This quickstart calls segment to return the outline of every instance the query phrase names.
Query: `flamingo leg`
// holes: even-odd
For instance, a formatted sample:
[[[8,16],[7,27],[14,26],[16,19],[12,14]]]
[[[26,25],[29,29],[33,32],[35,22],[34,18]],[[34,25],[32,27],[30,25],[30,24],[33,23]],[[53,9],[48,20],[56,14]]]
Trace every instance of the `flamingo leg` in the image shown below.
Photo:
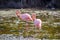
[[[29,28],[29,24],[30,23],[26,22],[26,28],[24,29],[28,30]]]
[[[36,30],[36,26],[34,24],[34,30]]]

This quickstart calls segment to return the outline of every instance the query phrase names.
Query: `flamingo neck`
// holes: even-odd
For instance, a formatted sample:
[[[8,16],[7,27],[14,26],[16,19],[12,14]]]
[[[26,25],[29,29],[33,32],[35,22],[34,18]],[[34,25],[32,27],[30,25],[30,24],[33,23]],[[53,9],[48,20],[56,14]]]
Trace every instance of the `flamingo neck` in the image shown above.
[[[33,18],[33,21],[37,19],[35,18]]]

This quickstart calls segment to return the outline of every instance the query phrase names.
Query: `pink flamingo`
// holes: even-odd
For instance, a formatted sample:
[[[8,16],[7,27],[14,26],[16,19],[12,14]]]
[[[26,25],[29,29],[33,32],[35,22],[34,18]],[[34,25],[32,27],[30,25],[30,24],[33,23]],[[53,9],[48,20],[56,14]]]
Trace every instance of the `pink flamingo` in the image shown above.
[[[36,14],[34,13],[33,12],[32,17],[34,24],[34,26],[39,29],[41,29],[42,22],[41,19],[38,19],[36,18]]]
[[[27,13],[21,14],[21,11],[20,13],[18,9],[16,12],[16,14],[21,20],[26,21],[26,29],[28,29],[28,21],[32,21],[31,15]]]

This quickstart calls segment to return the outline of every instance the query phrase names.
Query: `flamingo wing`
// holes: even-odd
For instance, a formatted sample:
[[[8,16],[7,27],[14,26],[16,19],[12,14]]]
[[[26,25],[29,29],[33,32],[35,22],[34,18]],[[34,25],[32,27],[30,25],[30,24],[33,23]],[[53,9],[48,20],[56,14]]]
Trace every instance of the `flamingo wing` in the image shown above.
[[[21,16],[22,20],[27,21],[28,21],[32,20],[31,16],[28,14],[22,14]]]

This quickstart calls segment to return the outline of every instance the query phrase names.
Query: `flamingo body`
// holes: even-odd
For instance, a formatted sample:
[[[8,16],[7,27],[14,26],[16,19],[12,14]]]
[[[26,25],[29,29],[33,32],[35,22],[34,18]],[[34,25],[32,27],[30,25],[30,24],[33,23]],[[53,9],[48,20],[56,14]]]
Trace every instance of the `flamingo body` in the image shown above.
[[[21,19],[27,22],[27,21],[31,21],[32,20],[31,16],[27,13],[23,14],[21,14],[20,17]]]
[[[42,21],[39,19],[35,19],[34,22],[35,27],[42,29],[41,28]]]

